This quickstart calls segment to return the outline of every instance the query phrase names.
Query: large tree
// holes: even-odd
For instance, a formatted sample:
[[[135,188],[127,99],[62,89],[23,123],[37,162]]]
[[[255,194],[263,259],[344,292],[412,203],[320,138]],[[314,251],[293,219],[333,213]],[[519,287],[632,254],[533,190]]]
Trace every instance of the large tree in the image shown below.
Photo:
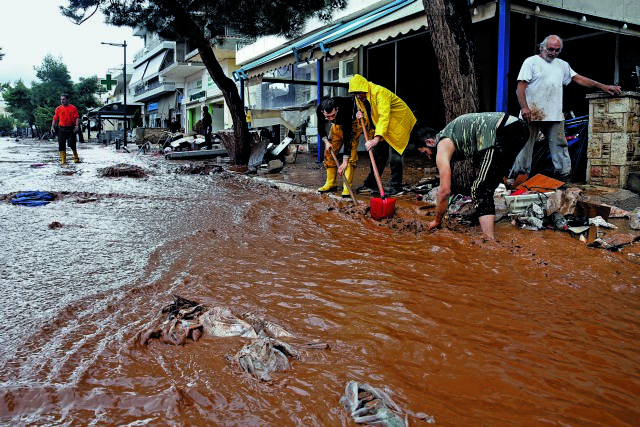
[[[123,0],[68,0],[69,6],[61,8],[63,14],[80,24],[100,9],[105,16],[108,24],[135,28],[142,27],[167,39],[174,40],[186,40],[196,47],[212,79],[221,90],[233,121],[233,128],[236,144],[235,155],[232,160],[240,166],[248,163],[251,139],[247,125],[242,101],[235,82],[225,74],[216,57],[212,47],[217,44],[227,28],[249,37],[256,37],[268,35],[280,35],[291,38],[300,34],[307,18],[317,16],[323,19],[329,19],[333,10],[346,6],[348,0],[149,0],[142,2]]]
[[[38,80],[33,82],[29,89],[22,81],[18,81],[13,88],[10,84],[4,85],[3,97],[7,104],[7,110],[12,116],[17,121],[30,127],[36,126],[34,133],[40,135],[40,129],[49,129],[55,109],[60,103],[60,94],[65,93],[70,95],[72,104],[77,107],[81,115],[91,108],[101,105],[97,95],[105,91],[103,86],[99,84],[97,77],[81,78],[79,83],[74,83],[71,79],[67,66],[59,59],[47,55],[40,66],[34,67]]]
[[[423,0],[423,4],[433,47],[438,64],[446,118],[446,123],[463,114],[476,112],[480,111],[479,86],[477,73],[476,44],[469,12],[467,0]],[[456,193],[467,194],[475,177],[472,161],[459,161],[453,163],[452,176],[452,191]]]
[[[18,122],[24,124],[32,124],[35,122],[33,105],[31,101],[31,90],[20,80],[18,80],[13,87],[9,84],[5,85],[5,89],[2,95],[6,103],[7,112]]]

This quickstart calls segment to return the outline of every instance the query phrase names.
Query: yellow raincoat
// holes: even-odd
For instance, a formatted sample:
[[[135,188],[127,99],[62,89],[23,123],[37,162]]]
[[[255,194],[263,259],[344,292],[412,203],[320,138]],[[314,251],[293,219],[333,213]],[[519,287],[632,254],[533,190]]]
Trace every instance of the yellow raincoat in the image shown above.
[[[365,92],[371,105],[371,109],[372,119],[375,125],[375,135],[384,138],[399,154],[403,153],[409,141],[411,131],[416,122],[416,118],[405,102],[396,95],[387,89],[383,87],[370,82],[360,75],[356,74],[351,79],[349,83],[349,92]]]

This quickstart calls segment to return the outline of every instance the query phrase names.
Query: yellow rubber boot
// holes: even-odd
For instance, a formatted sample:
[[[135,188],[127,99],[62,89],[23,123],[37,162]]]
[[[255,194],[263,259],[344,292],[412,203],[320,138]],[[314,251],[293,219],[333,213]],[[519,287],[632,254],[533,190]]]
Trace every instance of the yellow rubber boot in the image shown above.
[[[351,164],[348,164],[348,165],[344,173],[344,181],[348,182],[349,185],[351,185],[353,181],[353,176],[355,167]],[[343,186],[342,197],[350,197],[349,191],[346,183],[343,183]]]
[[[66,164],[66,151],[60,151],[60,163],[62,164]]]
[[[325,185],[319,188],[317,192],[323,193],[336,190],[337,188],[336,184],[337,168],[335,167],[329,167],[331,168],[327,168],[327,177]]]
[[[75,163],[79,163],[80,161],[79,156],[77,150],[73,150],[74,161]]]

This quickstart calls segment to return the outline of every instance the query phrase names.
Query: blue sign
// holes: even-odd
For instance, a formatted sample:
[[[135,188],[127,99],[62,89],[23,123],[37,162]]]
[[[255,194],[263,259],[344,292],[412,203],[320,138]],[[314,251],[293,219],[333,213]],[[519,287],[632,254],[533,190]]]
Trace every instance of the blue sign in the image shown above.
[[[156,103],[151,103],[147,104],[147,112],[153,111],[158,109],[158,102],[154,102]]]

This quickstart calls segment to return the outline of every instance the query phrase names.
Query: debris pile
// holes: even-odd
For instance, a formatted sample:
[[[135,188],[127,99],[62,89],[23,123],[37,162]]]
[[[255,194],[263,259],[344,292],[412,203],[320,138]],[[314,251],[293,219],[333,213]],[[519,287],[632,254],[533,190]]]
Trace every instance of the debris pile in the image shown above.
[[[107,167],[108,168],[99,169],[98,172],[104,177],[123,177],[142,178],[146,176],[146,173],[143,168],[135,165],[123,164],[116,164],[118,165]]]
[[[295,346],[284,342],[279,339],[285,337],[291,338],[294,336],[280,325],[251,313],[236,314],[226,307],[205,305],[174,295],[174,302],[164,307],[160,317],[147,324],[135,337],[135,341],[141,345],[146,345],[153,340],[172,345],[182,345],[197,341],[203,336],[251,338],[252,342],[246,345],[235,355],[227,355],[226,359],[231,365],[263,382],[272,383],[271,374],[276,371],[282,371],[291,369],[289,359],[299,359],[303,356],[301,349],[327,349],[329,345],[322,343],[312,343]]]

